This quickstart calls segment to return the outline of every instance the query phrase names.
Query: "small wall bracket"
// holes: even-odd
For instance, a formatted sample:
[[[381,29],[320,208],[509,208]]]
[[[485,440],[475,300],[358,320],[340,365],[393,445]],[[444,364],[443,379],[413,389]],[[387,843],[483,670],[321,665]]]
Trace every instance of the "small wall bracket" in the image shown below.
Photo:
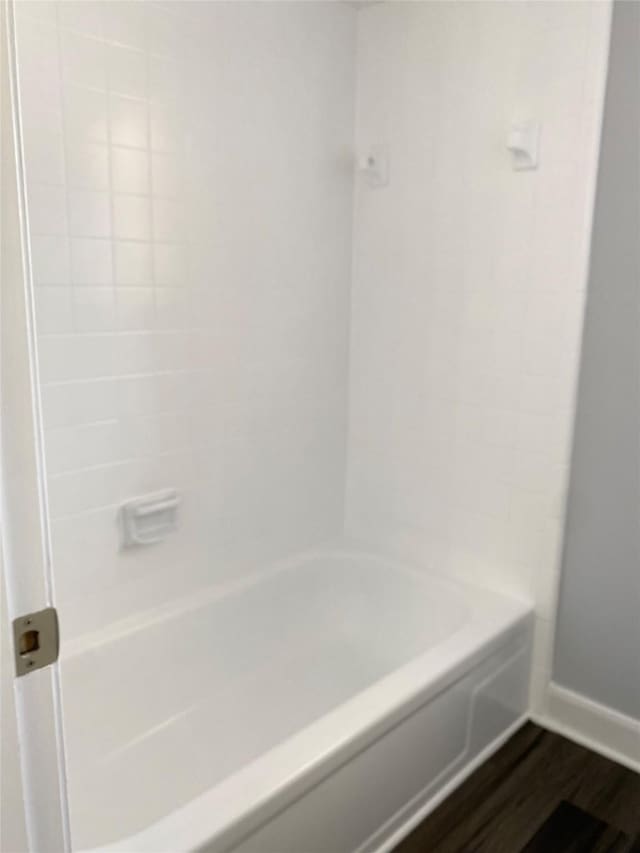
[[[507,138],[507,148],[512,154],[514,170],[532,170],[538,167],[539,154],[540,122],[529,121],[513,124]]]
[[[390,156],[388,146],[384,145],[372,145],[362,152],[358,157],[358,170],[364,177],[368,185],[373,188],[385,186],[389,183],[390,161]]]

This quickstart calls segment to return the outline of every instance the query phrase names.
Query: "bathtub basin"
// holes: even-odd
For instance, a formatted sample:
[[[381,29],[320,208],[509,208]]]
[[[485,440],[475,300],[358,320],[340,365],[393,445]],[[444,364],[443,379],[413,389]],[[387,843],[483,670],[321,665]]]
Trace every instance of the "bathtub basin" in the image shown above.
[[[532,609],[525,603],[456,583],[368,554],[339,551],[304,555],[260,573],[230,590],[211,589],[99,636],[89,637],[64,651],[62,663],[72,840],[74,849],[152,853],[184,851],[254,851],[261,853],[330,853],[387,849],[526,718]]]

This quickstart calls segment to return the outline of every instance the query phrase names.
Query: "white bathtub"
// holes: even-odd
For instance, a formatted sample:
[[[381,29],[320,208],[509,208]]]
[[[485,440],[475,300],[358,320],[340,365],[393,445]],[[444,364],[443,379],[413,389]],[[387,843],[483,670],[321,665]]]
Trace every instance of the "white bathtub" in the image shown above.
[[[301,853],[388,849],[483,757],[522,722],[526,713],[532,613],[526,604],[453,583],[360,553],[333,552],[303,556],[225,594],[207,592],[144,620],[64,650],[62,663],[73,849],[174,853],[188,850]]]

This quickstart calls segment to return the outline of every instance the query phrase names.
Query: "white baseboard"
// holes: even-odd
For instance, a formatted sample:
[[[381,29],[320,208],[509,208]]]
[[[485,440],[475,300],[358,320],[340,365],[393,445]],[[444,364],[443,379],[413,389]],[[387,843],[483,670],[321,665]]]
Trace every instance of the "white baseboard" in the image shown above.
[[[582,695],[551,682],[547,688],[546,713],[532,716],[533,721],[635,771],[640,773],[640,720],[634,719],[593,701]]]

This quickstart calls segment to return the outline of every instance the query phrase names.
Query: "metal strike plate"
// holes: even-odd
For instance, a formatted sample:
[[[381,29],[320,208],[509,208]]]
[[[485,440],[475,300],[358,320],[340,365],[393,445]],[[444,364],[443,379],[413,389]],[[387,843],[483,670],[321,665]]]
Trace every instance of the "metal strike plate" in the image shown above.
[[[14,649],[16,676],[22,676],[53,663],[57,660],[59,651],[59,636],[57,612],[54,608],[47,608],[40,611],[23,615],[13,621]]]

